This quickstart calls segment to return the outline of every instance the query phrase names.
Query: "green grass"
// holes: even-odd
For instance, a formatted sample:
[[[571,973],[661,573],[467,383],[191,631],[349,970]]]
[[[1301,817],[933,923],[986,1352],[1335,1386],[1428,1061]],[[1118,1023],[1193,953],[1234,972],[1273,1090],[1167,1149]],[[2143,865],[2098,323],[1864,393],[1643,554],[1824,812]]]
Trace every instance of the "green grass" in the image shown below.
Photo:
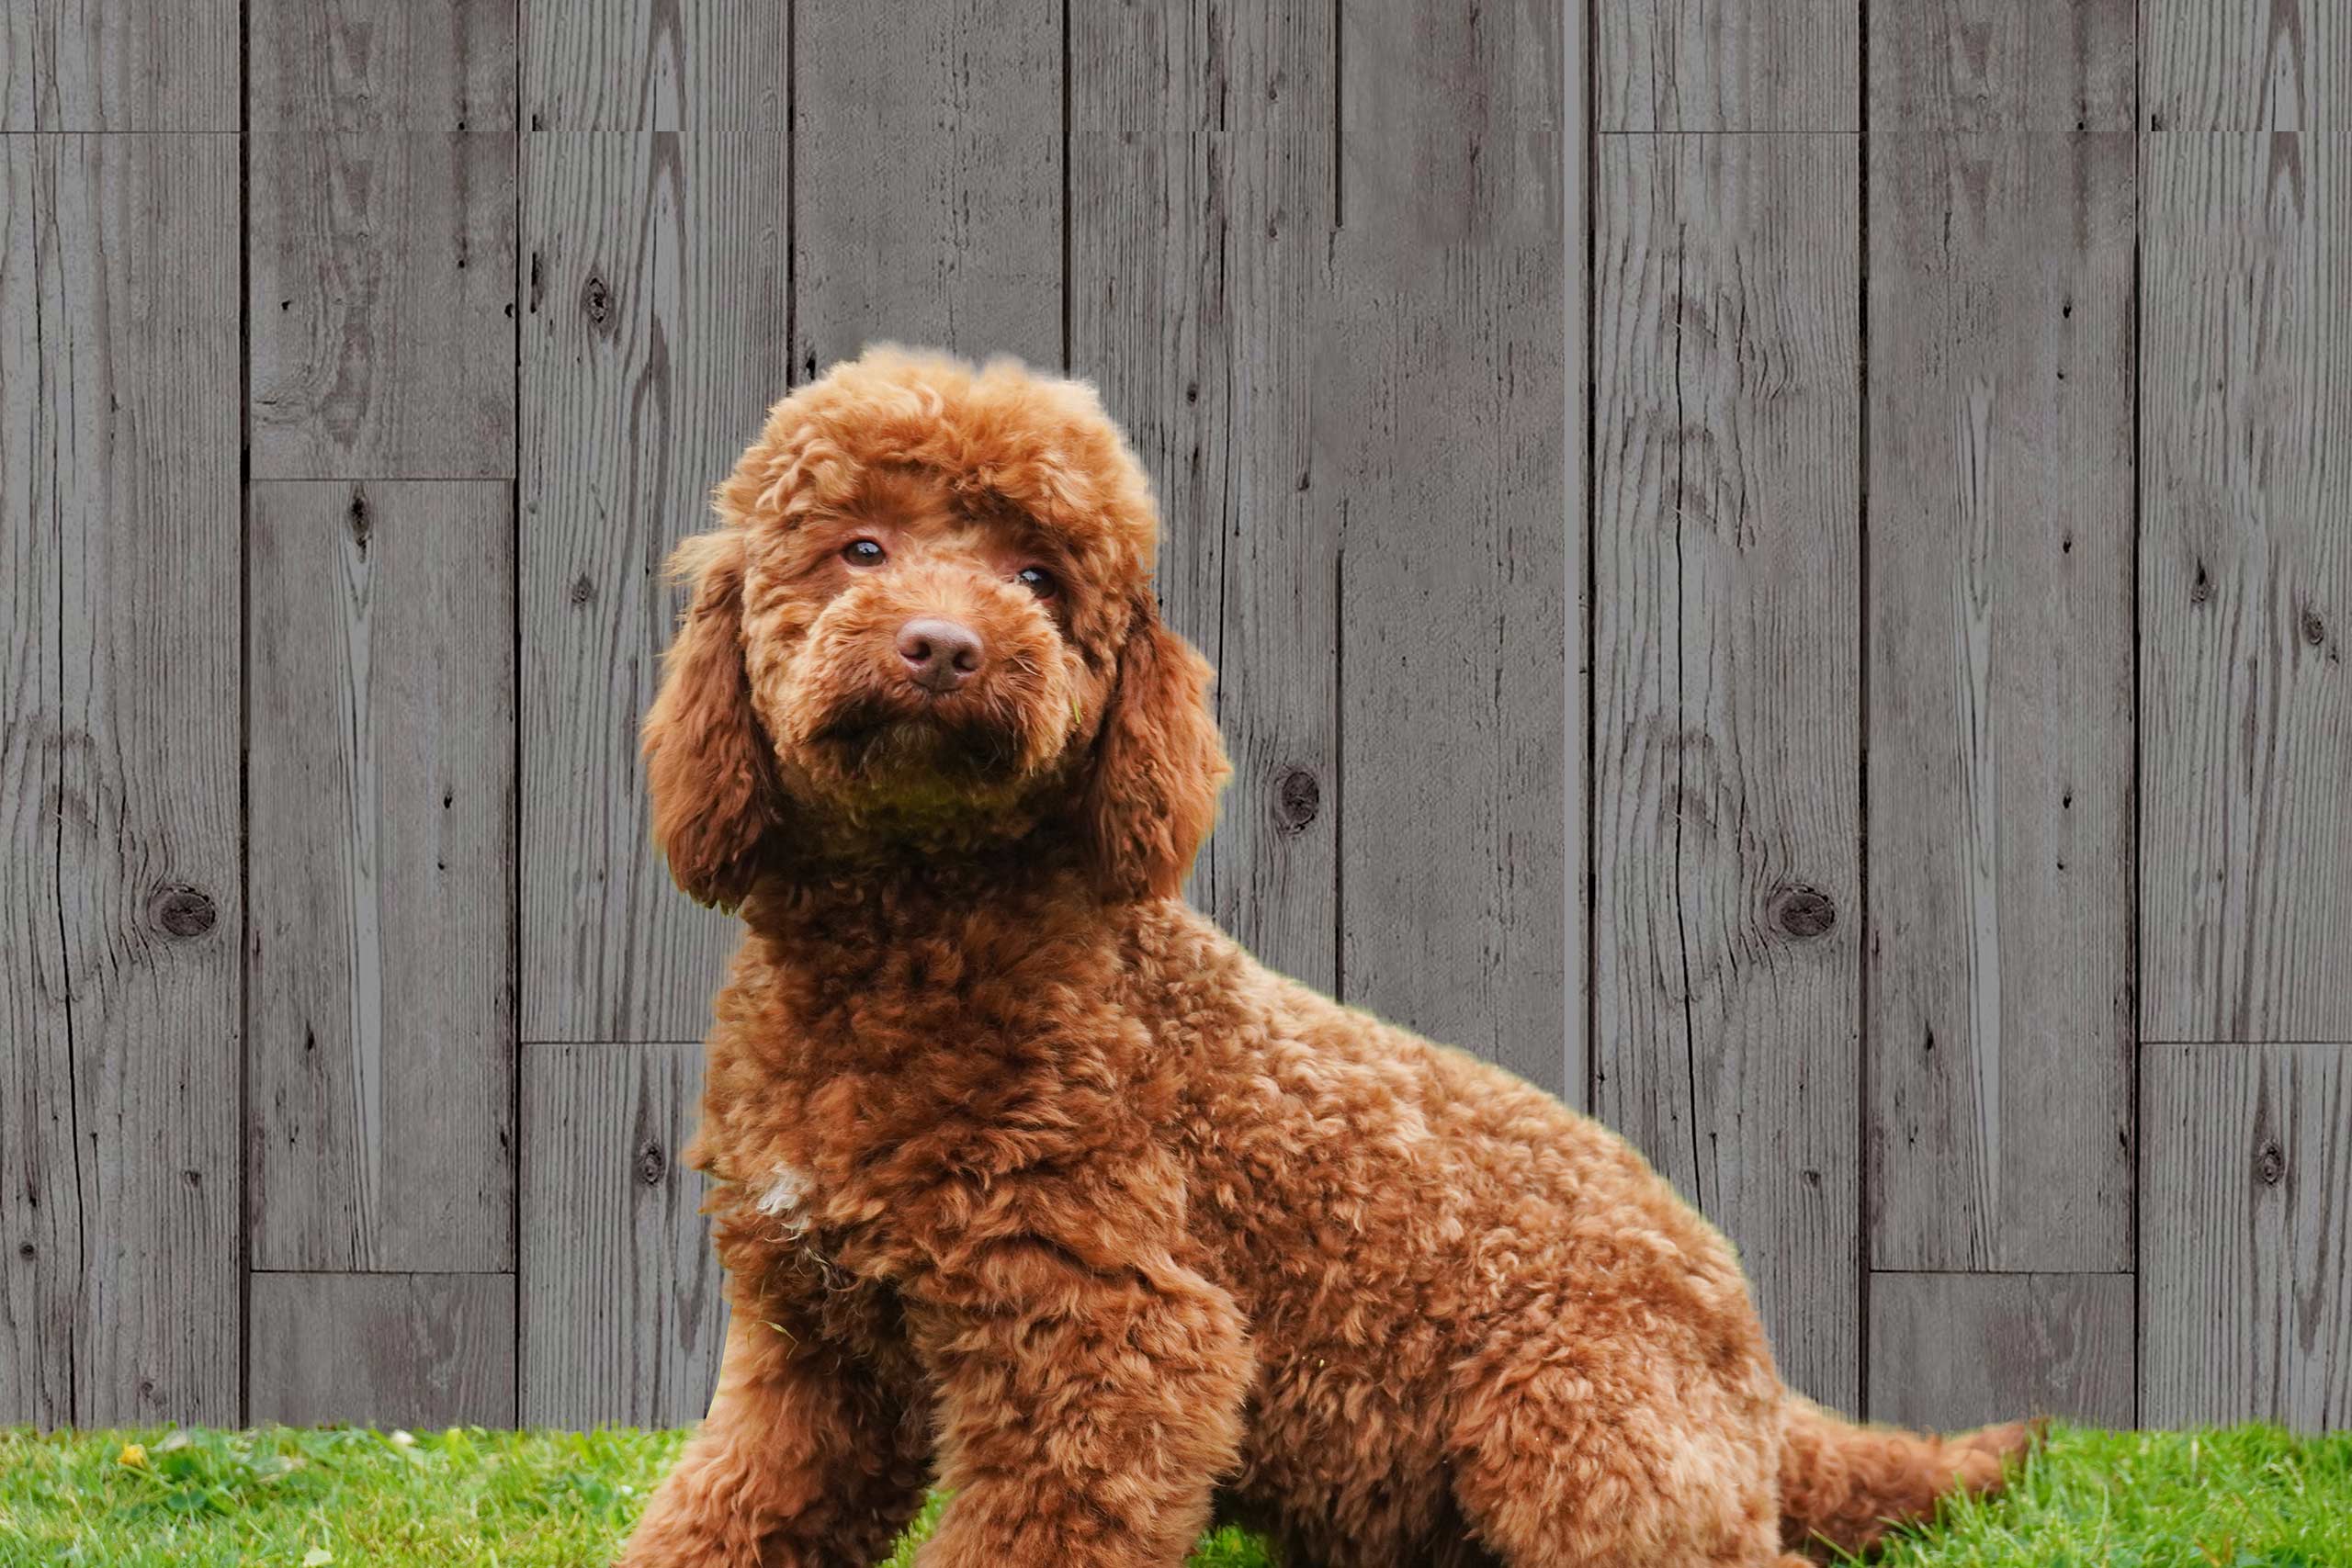
[[[679,1442],[678,1433],[505,1434],[469,1429],[419,1435],[269,1429],[247,1434],[195,1430],[52,1435],[0,1431],[0,1563],[192,1568],[252,1564],[261,1568],[572,1568],[606,1562]],[[1934,1528],[1904,1538],[1880,1556],[1886,1568],[2332,1568],[2352,1564],[2352,1435],[2304,1441],[2263,1427],[2196,1434],[2112,1434],[2062,1428],[2007,1497],[1990,1504],[1957,1503]],[[1204,1543],[1199,1568],[1264,1568],[1257,1543],[1229,1532]],[[891,1560],[895,1568],[911,1562],[911,1540]]]
[[[1992,1501],[1955,1500],[1934,1527],[1899,1540],[1876,1559],[1889,1568],[2352,1568],[2352,1433],[2302,1440],[2273,1428],[2252,1426],[2193,1433],[2111,1433],[2060,1428],[2007,1494]]]

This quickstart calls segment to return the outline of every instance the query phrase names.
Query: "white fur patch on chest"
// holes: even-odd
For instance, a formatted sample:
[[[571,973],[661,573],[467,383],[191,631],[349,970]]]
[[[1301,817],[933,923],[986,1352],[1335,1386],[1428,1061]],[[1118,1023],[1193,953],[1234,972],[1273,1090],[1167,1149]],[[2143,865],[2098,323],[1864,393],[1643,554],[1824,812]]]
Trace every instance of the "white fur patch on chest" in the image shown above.
[[[758,1188],[754,1205],[760,1213],[777,1217],[796,1216],[804,1209],[810,1189],[809,1179],[805,1172],[786,1164],[776,1168],[766,1182]]]

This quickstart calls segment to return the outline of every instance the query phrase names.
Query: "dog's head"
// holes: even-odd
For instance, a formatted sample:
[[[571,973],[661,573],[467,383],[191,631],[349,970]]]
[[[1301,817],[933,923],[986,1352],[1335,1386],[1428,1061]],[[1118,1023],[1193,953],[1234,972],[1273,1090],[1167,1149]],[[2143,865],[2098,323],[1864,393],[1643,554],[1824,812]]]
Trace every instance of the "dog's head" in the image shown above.
[[[702,901],[729,906],[821,850],[933,856],[1041,833],[1078,853],[1107,898],[1173,895],[1210,826],[1227,766],[1206,699],[1210,671],[1199,654],[1161,623],[1150,584],[1159,524],[1147,477],[1088,387],[995,360],[984,367],[886,347],[870,351],[783,400],[714,500],[721,525],[684,544],[673,563],[693,590],[643,733],[656,836],[681,886]]]

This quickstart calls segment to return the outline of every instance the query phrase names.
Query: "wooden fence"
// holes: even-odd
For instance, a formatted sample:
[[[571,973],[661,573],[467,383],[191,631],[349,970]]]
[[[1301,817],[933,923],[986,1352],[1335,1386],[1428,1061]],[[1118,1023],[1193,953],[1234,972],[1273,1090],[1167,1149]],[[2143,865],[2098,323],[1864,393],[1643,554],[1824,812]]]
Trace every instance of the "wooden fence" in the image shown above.
[[[722,1312],[679,1146],[729,926],[674,895],[649,846],[633,739],[673,606],[657,569],[775,395],[876,336],[1019,355],[1096,378],[1161,487],[1170,614],[1216,660],[1237,777],[1195,897],[1276,964],[1590,1104],[1738,1240],[1793,1382],[1877,1416],[1951,1423],[2034,1405],[2112,1423],[2352,1415],[2352,22],[2336,0],[1775,0],[1565,3],[704,0],[8,0],[0,276],[0,1421],[678,1422],[707,1398]]]

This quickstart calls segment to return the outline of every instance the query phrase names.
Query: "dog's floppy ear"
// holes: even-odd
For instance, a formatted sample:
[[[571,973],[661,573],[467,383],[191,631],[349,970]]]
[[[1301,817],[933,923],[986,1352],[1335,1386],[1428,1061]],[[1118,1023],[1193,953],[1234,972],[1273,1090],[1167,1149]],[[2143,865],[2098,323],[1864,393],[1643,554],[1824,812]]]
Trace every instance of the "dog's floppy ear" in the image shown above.
[[[1148,590],[1138,595],[1128,636],[1120,654],[1113,694],[1095,741],[1093,766],[1080,806],[1080,829],[1088,839],[1094,870],[1103,892],[1112,897],[1171,897],[1179,893],[1190,865],[1214,823],[1218,793],[1231,772],[1207,698],[1213,672],[1201,655],[1163,624]]]
[[[672,559],[672,574],[693,583],[692,596],[664,661],[663,684],[644,722],[642,742],[652,807],[652,833],[680,886],[700,902],[731,909],[748,894],[760,862],[763,841],[776,826],[779,800],[772,753],[752,705],[742,646],[743,542],[741,529],[729,526],[686,540]]]

